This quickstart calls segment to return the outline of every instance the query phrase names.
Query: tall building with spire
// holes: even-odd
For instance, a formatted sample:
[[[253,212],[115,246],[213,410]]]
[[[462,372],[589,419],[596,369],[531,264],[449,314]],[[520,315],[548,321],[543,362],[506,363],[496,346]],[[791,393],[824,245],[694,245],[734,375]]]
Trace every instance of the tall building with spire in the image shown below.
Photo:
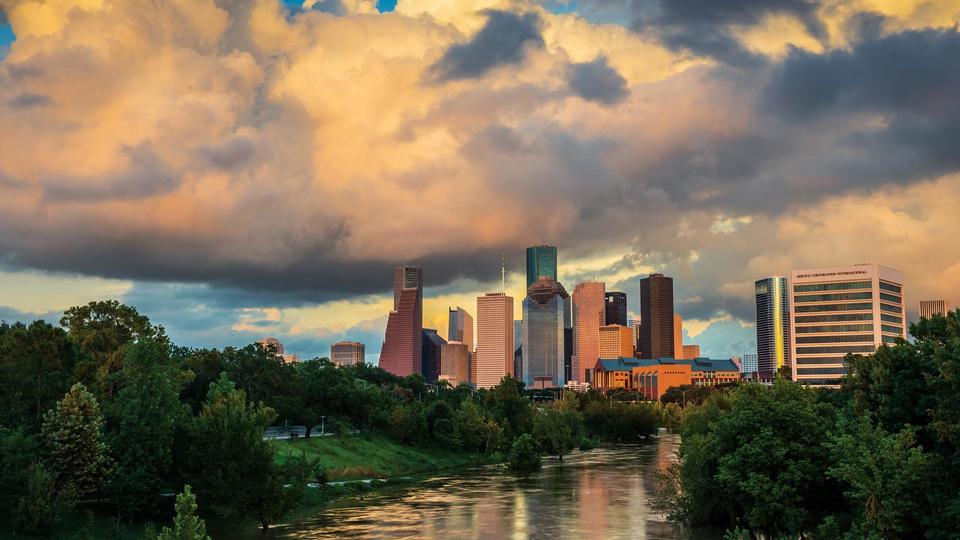
[[[556,281],[557,279],[557,247],[548,245],[537,245],[526,248],[526,265],[527,287],[529,287],[541,277],[546,277]]]
[[[422,368],[422,302],[423,298],[422,279],[422,268],[413,266],[399,266],[394,268],[394,308],[389,314],[384,342],[381,351],[379,366],[394,375],[403,376],[420,372]]]
[[[757,357],[757,369],[762,379],[772,378],[780,367],[791,366],[790,345],[790,307],[788,282],[786,277],[774,276],[755,281]]]
[[[501,291],[500,293],[488,293],[477,298],[477,350],[474,356],[477,376],[476,381],[477,388],[488,388],[497,385],[505,375],[514,375],[515,346],[514,341],[514,300]]]
[[[574,290],[572,301],[573,313],[573,347],[571,363],[571,380],[583,383],[590,381],[589,373],[600,357],[600,327],[605,325],[605,284],[601,282],[585,282],[577,285]]]
[[[541,277],[528,288],[527,296],[523,302],[522,344],[522,370],[523,382],[530,388],[560,387],[565,384],[565,330],[569,328],[571,319],[569,295],[560,283],[550,277]]]
[[[674,358],[674,332],[673,279],[656,272],[641,280],[641,318],[642,322],[639,340],[640,358]]]

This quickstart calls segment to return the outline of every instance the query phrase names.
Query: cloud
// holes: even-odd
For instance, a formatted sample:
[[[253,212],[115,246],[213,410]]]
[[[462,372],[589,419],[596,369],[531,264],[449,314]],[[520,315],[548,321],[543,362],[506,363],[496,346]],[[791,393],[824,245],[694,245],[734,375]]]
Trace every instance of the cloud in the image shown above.
[[[578,63],[572,63],[568,75],[568,81],[573,92],[584,99],[607,105],[615,104],[626,98],[629,93],[626,80],[610,65],[606,57],[601,56],[590,62]]]
[[[9,101],[8,104],[11,108],[18,109],[37,107],[41,107],[49,105],[51,101],[49,97],[44,95],[24,93],[16,96]]]
[[[485,12],[487,19],[485,25],[467,42],[450,46],[439,60],[431,66],[430,71],[438,82],[481,77],[496,67],[519,63],[523,60],[528,47],[542,47],[544,43],[541,33],[542,21],[536,13],[530,12],[521,14],[497,10],[489,10]]]

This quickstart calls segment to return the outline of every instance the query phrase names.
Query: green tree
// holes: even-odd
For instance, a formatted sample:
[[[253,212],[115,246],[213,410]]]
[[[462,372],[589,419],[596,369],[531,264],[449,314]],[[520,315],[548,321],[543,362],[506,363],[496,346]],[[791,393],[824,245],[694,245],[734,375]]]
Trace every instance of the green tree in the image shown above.
[[[160,500],[160,493],[164,480],[170,478],[175,429],[187,416],[189,409],[179,401],[179,390],[182,384],[181,372],[171,364],[166,347],[150,339],[144,339],[127,347],[124,366],[119,375],[121,388],[112,402],[105,407],[109,427],[108,440],[117,465],[117,471],[110,483],[110,491],[119,509],[125,514],[135,516],[155,511]]]
[[[194,487],[201,506],[222,518],[235,521],[253,517],[265,528],[296,504],[296,492],[292,495],[283,488],[291,479],[283,468],[275,465],[273,448],[263,439],[264,429],[276,418],[273,410],[261,404],[249,402],[244,392],[236,389],[224,372],[210,387],[207,399],[198,415],[187,423],[182,466],[185,472],[185,480]]]
[[[557,456],[561,461],[564,455],[576,447],[580,439],[582,422],[580,415],[575,410],[550,407],[535,417],[533,434],[542,449],[548,454]]]
[[[30,466],[39,459],[39,448],[35,437],[27,434],[23,428],[11,429],[0,427],[0,509],[0,520],[16,508],[19,498],[27,492],[28,473]]]
[[[508,463],[511,469],[519,471],[532,471],[541,468],[541,458],[537,443],[533,436],[529,433],[525,433],[520,435],[514,440],[510,451]]]
[[[454,413],[453,422],[454,438],[463,449],[477,451],[486,454],[495,450],[499,445],[502,435],[502,429],[494,420],[490,419],[473,399],[465,399],[458,410]]]
[[[165,527],[158,534],[147,532],[146,540],[211,540],[206,533],[206,526],[204,520],[197,515],[197,506],[196,499],[189,484],[184,486],[183,490],[176,498],[174,524],[173,528]]]
[[[533,428],[533,420],[535,412],[529,400],[525,396],[523,391],[524,387],[523,383],[515,379],[508,374],[504,376],[498,385],[491,388],[485,395],[485,400],[487,407],[492,412],[493,418],[504,428],[504,435],[507,440],[511,441],[521,434],[531,432]]]
[[[56,406],[45,414],[42,429],[43,438],[48,448],[48,460],[50,469],[54,473],[59,491],[68,491],[79,497],[98,492],[102,487],[112,469],[112,462],[108,455],[102,432],[104,423],[96,398],[80,383],[75,383]]]
[[[101,395],[109,398],[114,395],[117,386],[112,376],[121,368],[124,355],[122,348],[129,343],[146,338],[168,346],[169,341],[163,328],[153,326],[148,318],[138,313],[135,308],[113,301],[95,301],[83,306],[72,307],[66,311],[60,322],[67,330],[69,337],[87,357],[78,364],[76,372],[81,381],[96,385]]]
[[[427,437],[427,422],[422,405],[417,401],[399,404],[394,406],[391,412],[391,427],[390,432],[394,439],[401,443],[417,445]]]
[[[31,535],[47,536],[56,529],[73,508],[73,497],[72,493],[57,488],[55,475],[39,464],[35,464],[26,470],[27,481],[26,492],[19,500],[14,522],[14,526],[17,531]]]
[[[0,395],[0,422],[9,425],[22,425],[33,431],[39,430],[43,415],[69,388],[71,375],[76,358],[74,345],[68,340],[65,331],[42,321],[36,321],[28,325],[19,323],[12,326],[3,323],[0,327]]]

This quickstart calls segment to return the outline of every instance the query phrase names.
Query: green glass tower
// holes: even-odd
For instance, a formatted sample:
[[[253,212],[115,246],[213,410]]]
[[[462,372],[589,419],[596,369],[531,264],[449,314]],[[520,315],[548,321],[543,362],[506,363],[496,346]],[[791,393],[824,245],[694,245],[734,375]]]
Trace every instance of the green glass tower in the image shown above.
[[[537,245],[526,248],[526,261],[527,287],[536,282],[539,277],[547,277],[555,281],[557,280],[557,247],[548,245]]]

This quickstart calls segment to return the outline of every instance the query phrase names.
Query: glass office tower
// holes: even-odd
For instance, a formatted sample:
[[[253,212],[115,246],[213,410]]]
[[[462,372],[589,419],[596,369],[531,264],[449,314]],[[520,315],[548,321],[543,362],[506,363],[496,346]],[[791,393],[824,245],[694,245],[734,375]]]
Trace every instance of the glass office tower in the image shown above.
[[[790,324],[789,289],[786,277],[775,276],[755,281],[757,355],[757,369],[761,379],[768,379],[773,377],[779,368],[791,365],[790,356]]]
[[[522,378],[528,388],[540,388],[559,387],[565,385],[565,329],[570,328],[570,305],[569,296],[560,283],[548,277],[541,277],[528,288],[528,294],[523,303],[522,348]]]
[[[546,277],[556,281],[557,279],[557,247],[548,245],[529,246],[526,251],[526,259],[527,287],[529,287],[541,277]]]

